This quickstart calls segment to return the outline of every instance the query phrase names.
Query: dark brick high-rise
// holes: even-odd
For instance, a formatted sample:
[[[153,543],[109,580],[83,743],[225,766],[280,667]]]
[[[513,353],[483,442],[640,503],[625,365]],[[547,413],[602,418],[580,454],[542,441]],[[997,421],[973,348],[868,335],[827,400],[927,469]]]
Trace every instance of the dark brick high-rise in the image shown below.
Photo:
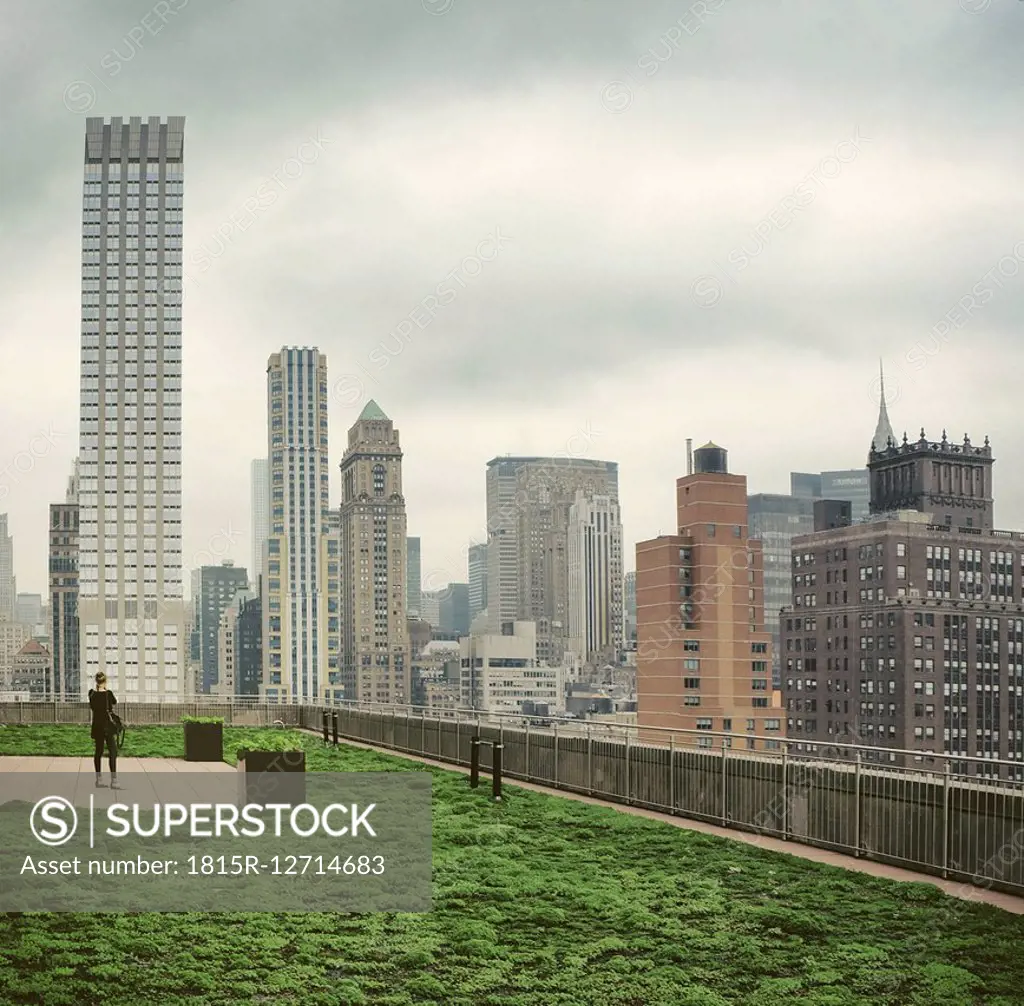
[[[928,441],[923,429],[917,442],[873,444],[868,460],[871,482],[871,517],[865,522],[799,536],[793,540],[793,607],[782,612],[781,638],[784,704],[794,750],[835,755],[829,744],[852,743],[922,752],[906,762],[942,767],[928,752],[1017,762],[998,774],[1024,779],[1024,533],[993,530],[992,453],[988,440],[976,447],[966,435],[961,443]],[[955,770],[985,775],[996,774],[994,765],[955,762]],[[870,760],[900,763],[900,756],[880,751]]]

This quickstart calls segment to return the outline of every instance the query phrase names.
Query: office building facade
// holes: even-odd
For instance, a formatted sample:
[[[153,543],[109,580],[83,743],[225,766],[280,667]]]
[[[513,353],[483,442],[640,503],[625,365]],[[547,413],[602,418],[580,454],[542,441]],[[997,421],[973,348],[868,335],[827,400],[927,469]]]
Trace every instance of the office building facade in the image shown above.
[[[411,701],[411,659],[407,620],[407,519],[402,483],[402,454],[399,431],[375,402],[369,401],[348,433],[348,444],[341,463],[342,489],[341,538],[344,561],[343,580],[343,603],[344,649],[340,681],[345,699],[407,704]]]
[[[584,662],[592,664],[619,664],[624,650],[623,561],[622,524],[617,498],[578,490],[570,510],[567,541],[568,581],[568,647]]]
[[[771,685],[771,636],[765,624],[762,544],[748,536],[746,477],[728,473],[726,451],[710,443],[694,453],[695,472],[677,480],[677,533],[637,544],[637,682],[638,724],[647,742],[668,745],[672,730],[696,731],[676,742],[720,749],[723,739],[700,735],[702,730],[735,734],[730,746],[756,750],[777,748],[785,730],[779,708],[774,708]]]
[[[15,614],[16,604],[16,578],[14,572],[14,542],[9,527],[8,514],[0,512],[0,622],[16,622]]]
[[[1024,533],[994,530],[991,445],[929,440],[922,429],[920,440],[871,452],[872,518],[862,524],[823,530],[793,541],[793,608],[783,613],[783,695],[796,749],[839,756],[845,743],[881,749],[864,755],[869,760],[903,762],[902,750],[917,752],[905,759],[933,764],[936,752],[986,760],[1002,759],[1021,765],[1000,774],[1024,778]],[[984,776],[998,774],[994,765],[954,761],[954,769]]]
[[[439,622],[438,626],[443,633],[456,636],[460,638],[469,634],[471,620],[470,615],[469,592],[469,585],[465,583],[450,583],[440,592],[441,596],[439,600]]]
[[[186,631],[182,576],[182,369],[182,227],[184,118],[86,119],[83,212],[79,522],[80,686],[84,691],[98,670],[106,672],[111,688],[129,700],[178,701],[185,695]]]
[[[538,638],[538,660],[561,664],[568,639],[568,534],[569,512],[579,488],[618,499],[618,468],[617,463],[578,458],[508,457],[488,461],[486,483],[488,547],[487,609],[489,626],[494,633],[503,623],[521,620],[536,622]]]
[[[460,694],[463,707],[494,713],[522,714],[527,704],[547,706],[549,715],[565,710],[563,667],[543,666],[536,657],[537,645],[536,628],[530,621],[505,622],[497,633],[474,634],[459,641],[460,655]]]
[[[225,559],[220,565],[204,566],[194,572],[193,581],[195,585],[193,593],[195,624],[195,631],[198,635],[198,657],[202,668],[198,690],[205,694],[213,693],[220,680],[219,637],[223,614],[239,592],[247,589],[249,581],[247,571]]]
[[[406,544],[406,558],[407,594],[406,608],[408,617],[415,618],[420,617],[421,611],[422,576],[421,569],[421,541],[419,537],[407,537]]]
[[[488,547],[486,543],[476,543],[470,545],[467,551],[470,622],[487,609],[488,605]]]
[[[764,590],[765,624],[773,639],[773,688],[780,688],[781,670],[778,648],[779,640],[780,611],[792,604],[791,542],[795,536],[809,533],[813,528],[814,499],[772,494],[755,494],[748,497],[748,532],[750,537],[761,541],[764,570]]]
[[[52,694],[57,699],[78,699],[81,693],[79,620],[78,609],[78,568],[79,522],[77,464],[69,482],[65,502],[50,505],[49,540],[49,575],[51,627]]]
[[[327,358],[315,348],[286,347],[269,358],[267,371],[268,389],[268,448],[270,496],[270,530],[267,538],[265,579],[263,585],[263,691],[269,701],[289,703],[320,702],[336,684],[340,652],[340,565],[338,536],[330,534],[329,495]]]
[[[251,501],[250,505],[251,537],[251,575],[250,586],[255,590],[264,569],[266,541],[270,530],[270,502],[269,467],[267,458],[253,459],[250,466],[250,487]]]

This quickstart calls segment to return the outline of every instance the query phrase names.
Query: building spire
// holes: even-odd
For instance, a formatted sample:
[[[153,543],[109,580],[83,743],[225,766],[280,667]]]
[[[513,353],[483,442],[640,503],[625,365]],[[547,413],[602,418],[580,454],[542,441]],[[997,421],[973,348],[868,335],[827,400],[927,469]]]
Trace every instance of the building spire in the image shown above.
[[[895,445],[896,439],[887,412],[884,384],[884,375],[883,364],[880,357],[879,364],[880,371],[879,384],[879,415],[872,442],[872,450],[883,451],[889,446],[890,441]]]

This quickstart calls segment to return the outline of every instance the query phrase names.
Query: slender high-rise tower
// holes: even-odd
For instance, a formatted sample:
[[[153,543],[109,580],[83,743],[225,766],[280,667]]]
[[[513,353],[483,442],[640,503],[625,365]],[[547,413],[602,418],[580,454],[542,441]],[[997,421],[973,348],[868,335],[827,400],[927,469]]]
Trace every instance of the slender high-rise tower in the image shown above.
[[[99,669],[106,672],[112,688],[131,700],[179,701],[185,691],[185,614],[182,585],[182,459],[181,438],[183,117],[85,120],[81,342],[79,614],[82,692]]]
[[[16,586],[16,579],[14,574],[13,551],[13,540],[8,528],[8,514],[0,514],[0,621],[15,622]]]
[[[343,596],[344,653],[341,678],[346,699],[402,703],[411,703],[411,660],[406,608],[407,596],[406,510],[402,487],[402,456],[399,434],[390,418],[370,400],[348,433],[348,445],[341,463],[342,484],[341,535],[344,559]]]
[[[80,672],[80,641],[78,607],[78,569],[79,547],[78,462],[76,458],[68,485],[64,504],[50,504],[49,557],[52,673],[48,693],[55,699],[77,700],[81,693]]]
[[[312,703],[323,701],[328,684],[337,677],[340,629],[338,536],[332,532],[329,505],[327,358],[315,348],[286,347],[271,356],[268,365],[268,431],[270,506],[270,532],[266,541],[263,623],[264,692],[269,701]]]
[[[265,457],[251,461],[251,551],[250,580],[252,588],[256,589],[263,570],[265,543],[269,533],[269,501],[268,462]]]
[[[584,662],[618,663],[624,648],[623,623],[623,580],[622,527],[618,501],[613,497],[581,490],[577,490],[575,500],[570,509],[567,539],[568,567],[568,628],[569,646]]]

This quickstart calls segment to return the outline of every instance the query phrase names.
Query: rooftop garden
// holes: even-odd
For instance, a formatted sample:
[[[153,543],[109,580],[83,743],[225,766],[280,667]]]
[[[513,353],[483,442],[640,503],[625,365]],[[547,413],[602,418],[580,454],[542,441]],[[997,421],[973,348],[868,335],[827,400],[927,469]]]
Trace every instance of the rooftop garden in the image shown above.
[[[932,886],[875,879],[604,808],[506,785],[504,802],[495,806],[460,773],[429,769],[408,760],[354,748],[326,749],[314,735],[274,730],[307,752],[308,771],[431,771],[434,797],[434,911],[429,914],[44,914],[0,915],[0,1002],[5,1004],[218,1006],[222,1004],[292,1003],[301,1006],[442,1003],[446,1006],[713,1006],[797,1002],[811,1006],[981,1006],[1019,1005],[1024,979],[1024,917],[945,896]],[[0,755],[92,755],[87,730],[82,727],[0,726]],[[125,757],[183,757],[182,727],[132,728]],[[225,727],[224,758],[234,765],[239,749],[258,748],[268,730]]]

